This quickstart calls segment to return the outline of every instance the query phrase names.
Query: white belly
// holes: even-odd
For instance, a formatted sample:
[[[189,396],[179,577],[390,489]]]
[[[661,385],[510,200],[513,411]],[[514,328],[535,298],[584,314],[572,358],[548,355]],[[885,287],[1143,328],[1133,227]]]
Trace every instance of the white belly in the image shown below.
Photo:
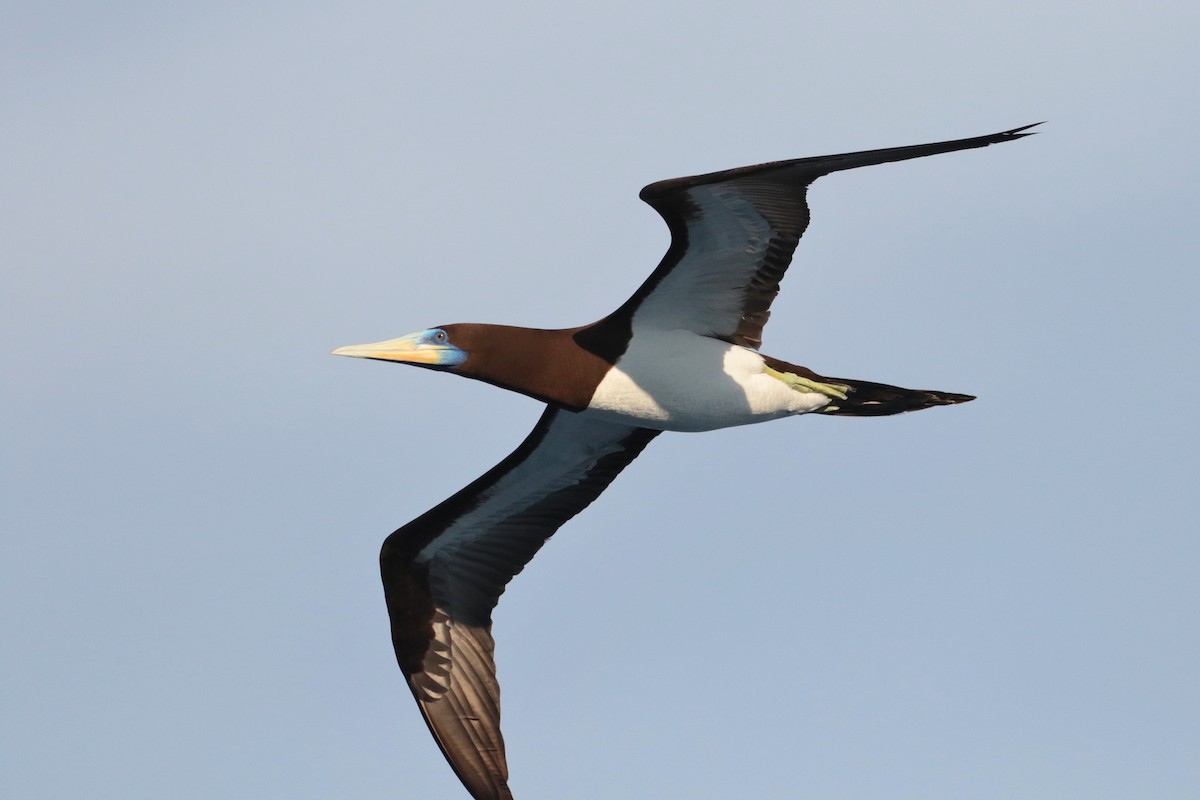
[[[799,392],[764,373],[764,361],[757,352],[682,330],[637,331],[628,350],[598,386],[586,413],[641,427],[677,431],[702,431],[760,422],[818,410],[829,403],[829,398],[821,394]]]

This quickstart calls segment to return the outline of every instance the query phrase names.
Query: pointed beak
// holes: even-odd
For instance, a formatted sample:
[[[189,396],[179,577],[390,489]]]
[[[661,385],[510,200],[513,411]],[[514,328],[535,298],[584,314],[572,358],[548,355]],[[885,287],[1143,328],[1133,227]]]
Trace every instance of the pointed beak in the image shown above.
[[[465,352],[447,343],[439,343],[431,339],[428,331],[422,331],[393,339],[373,343],[347,346],[332,350],[333,355],[345,356],[429,366],[439,366],[446,367],[455,366],[465,360]]]

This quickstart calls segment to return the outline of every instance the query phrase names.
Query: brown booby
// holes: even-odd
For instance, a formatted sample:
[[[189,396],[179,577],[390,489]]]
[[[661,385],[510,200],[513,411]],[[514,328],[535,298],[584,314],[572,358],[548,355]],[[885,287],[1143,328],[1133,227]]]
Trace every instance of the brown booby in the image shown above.
[[[1031,125],[991,135],[938,143],[775,162],[650,184],[639,195],[665,219],[672,241],[660,264],[634,294],[613,313],[592,324],[570,329],[548,330],[477,324],[442,325],[383,342],[339,348],[333,354],[405,363],[456,373],[530,396],[548,405],[532,432],[516,450],[477,480],[386,538],[379,559],[396,658],[432,734],[455,772],[476,800],[511,798],[500,720],[499,689],[494,666],[490,616],[503,590],[556,530],[592,502],[659,432],[710,430],[814,412],[838,416],[879,416],[965,402],[972,396],[831,377],[760,353],[761,334],[781,281],[810,218],[805,194],[812,181],[832,172],[1001,143],[1026,136]]]

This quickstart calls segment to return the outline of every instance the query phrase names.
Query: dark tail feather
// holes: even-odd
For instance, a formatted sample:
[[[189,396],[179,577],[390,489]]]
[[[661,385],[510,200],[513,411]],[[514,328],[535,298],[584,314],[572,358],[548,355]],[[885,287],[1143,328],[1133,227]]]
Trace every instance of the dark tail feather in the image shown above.
[[[849,386],[846,400],[834,399],[830,407],[821,410],[825,414],[852,416],[883,416],[919,410],[936,406],[951,405],[974,400],[975,396],[946,392],[908,389],[872,382],[834,378],[822,378],[824,382]]]
[[[883,416],[919,410],[935,406],[952,405],[977,399],[971,395],[925,390],[914,390],[873,382],[826,377],[818,374],[806,367],[792,364],[764,355],[765,364],[778,372],[790,373],[818,382],[847,388],[846,399],[833,398],[831,404],[818,411],[824,414],[851,416]]]

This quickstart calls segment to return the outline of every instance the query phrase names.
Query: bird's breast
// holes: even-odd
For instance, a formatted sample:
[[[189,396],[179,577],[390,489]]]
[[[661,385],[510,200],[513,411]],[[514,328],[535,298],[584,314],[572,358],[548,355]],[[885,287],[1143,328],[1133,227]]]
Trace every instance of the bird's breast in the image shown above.
[[[798,393],[765,373],[763,358],[755,351],[687,331],[636,331],[626,351],[599,383],[585,412],[614,421],[660,430],[702,431],[755,423],[816,410],[829,401],[823,396]]]

